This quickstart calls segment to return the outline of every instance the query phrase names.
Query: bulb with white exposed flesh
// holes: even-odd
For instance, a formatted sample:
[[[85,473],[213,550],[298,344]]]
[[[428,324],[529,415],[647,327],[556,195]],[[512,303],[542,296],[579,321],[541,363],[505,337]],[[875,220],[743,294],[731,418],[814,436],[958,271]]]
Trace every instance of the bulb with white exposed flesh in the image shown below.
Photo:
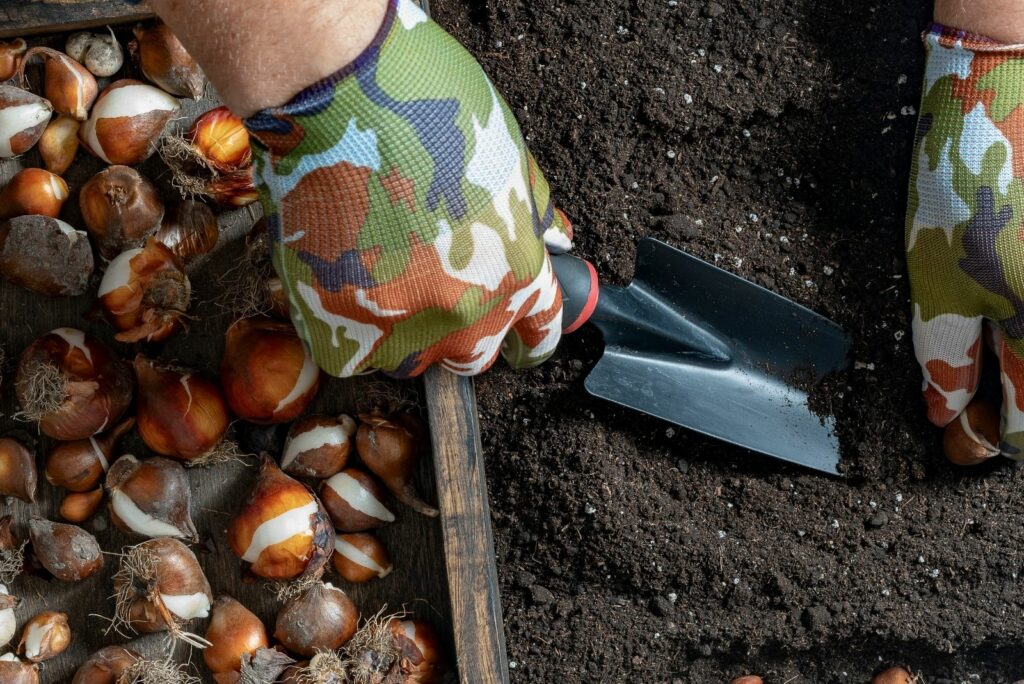
[[[335,544],[335,551],[332,560],[335,569],[342,578],[351,583],[364,583],[376,578],[381,579],[389,575],[393,568],[390,557],[382,543],[370,533],[338,534]]]
[[[176,539],[164,537],[150,540],[131,548],[122,556],[119,569],[114,578],[117,623],[143,633],[166,631],[174,638],[202,648],[206,642],[183,628],[190,620],[208,617],[213,600],[210,585],[195,555],[181,542]]]
[[[305,417],[293,424],[288,434],[281,461],[282,469],[292,475],[317,479],[329,478],[343,469],[353,448],[353,437],[356,431],[355,421],[349,415],[342,415],[337,418],[319,415]]]
[[[48,611],[35,616],[24,627],[18,650],[29,661],[35,663],[43,662],[60,654],[68,647],[71,641],[71,632],[66,614],[60,612]]]
[[[395,521],[395,515],[388,506],[390,497],[386,488],[371,475],[357,468],[348,468],[325,481],[319,489],[320,497],[337,530],[348,533],[360,532],[380,527]]]
[[[39,684],[38,668],[35,664],[24,662],[17,658],[16,654],[8,653],[0,657],[0,682],[7,684]]]
[[[6,585],[0,584],[0,648],[4,647],[10,643],[16,632],[16,618],[14,612],[14,608],[17,603],[17,599],[10,594]]]
[[[157,457],[146,459],[141,461],[132,455],[124,455],[111,466],[106,483],[110,498],[111,519],[119,528],[147,537],[171,537],[198,540],[198,535],[190,514],[191,492],[188,476],[183,466],[168,459]]]
[[[334,531],[328,516],[313,493],[307,487],[282,472],[270,455],[264,454],[256,486],[228,529],[228,541],[235,554],[250,565],[250,572],[261,578],[283,581],[320,576],[334,546]]]
[[[176,115],[180,108],[178,100],[160,89],[131,79],[121,79],[108,86],[97,98],[89,117],[79,130],[79,137],[84,147],[93,154],[109,164],[130,166],[142,162],[155,151],[156,142],[168,121]]]

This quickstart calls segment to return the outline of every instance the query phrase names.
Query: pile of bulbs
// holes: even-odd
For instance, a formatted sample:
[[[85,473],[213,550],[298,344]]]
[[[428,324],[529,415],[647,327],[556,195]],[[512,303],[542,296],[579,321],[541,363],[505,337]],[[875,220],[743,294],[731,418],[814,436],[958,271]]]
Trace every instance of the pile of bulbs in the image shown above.
[[[143,541],[122,551],[113,580],[113,624],[136,633],[166,632],[172,639],[200,649],[218,684],[291,682],[420,683],[438,682],[447,671],[434,631],[422,621],[380,616],[364,620],[345,592],[322,579],[332,569],[345,582],[364,583],[391,573],[391,558],[373,530],[396,520],[392,498],[427,516],[438,512],[415,493],[411,479],[426,435],[421,421],[412,414],[306,415],[320,387],[320,373],[287,318],[287,307],[275,300],[265,315],[240,317],[229,326],[218,379],[137,352],[127,358],[82,329],[61,327],[35,339],[19,356],[13,387],[23,420],[31,421],[49,441],[43,474],[47,482],[66,491],[59,510],[63,523],[33,516],[19,540],[10,515],[0,520],[0,649],[12,643],[17,632],[13,584],[22,573],[37,573],[62,582],[86,582],[104,568],[105,556],[96,538],[82,527],[105,503],[114,526]],[[44,67],[41,93],[0,83],[0,159],[21,155],[36,145],[46,168],[25,168],[0,191],[0,278],[47,296],[80,296],[92,286],[95,264],[107,264],[97,289],[98,309],[123,343],[156,343],[182,331],[192,294],[186,264],[211,250],[219,240],[216,217],[202,196],[221,206],[241,206],[255,200],[248,136],[241,121],[221,106],[199,117],[184,136],[164,136],[164,127],[179,111],[178,97],[201,97],[206,85],[202,73],[166,26],[158,22],[137,27],[130,51],[147,83],[127,78],[105,82],[124,68],[123,51],[114,34],[72,34],[64,52],[16,41],[0,42],[0,80],[27,85],[25,66],[39,59]],[[257,616],[229,595],[215,596],[190,543],[198,543],[187,467],[210,466],[241,455],[229,429],[235,417],[256,425],[291,425],[279,454],[264,453],[253,491],[229,524],[228,543],[253,578],[281,584],[282,603],[272,634]],[[24,624],[14,652],[0,656],[0,683],[38,683],[39,664],[62,653],[73,640],[66,613],[44,612]],[[72,684],[195,681],[185,666],[147,660],[124,646],[111,646],[94,653],[79,669]],[[18,433],[0,437],[0,494],[33,503],[38,485],[37,440]],[[78,196],[85,231],[59,219],[70,189],[63,178],[80,147],[110,165],[83,184]],[[172,169],[173,184],[191,197],[166,208],[153,184],[133,167],[157,150]],[[122,440],[134,429],[153,456],[142,458],[121,451]],[[210,618],[204,636],[190,631],[195,619]]]

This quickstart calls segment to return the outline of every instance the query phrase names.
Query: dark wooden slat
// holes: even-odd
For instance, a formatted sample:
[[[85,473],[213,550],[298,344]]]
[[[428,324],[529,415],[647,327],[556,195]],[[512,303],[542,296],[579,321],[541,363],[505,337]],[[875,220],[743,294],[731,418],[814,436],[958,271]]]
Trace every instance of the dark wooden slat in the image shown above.
[[[474,388],[471,381],[435,366],[426,373],[427,403],[432,435],[435,472],[442,522],[456,648],[461,681],[467,684],[507,684],[509,676],[482,449],[477,422],[478,416]]]
[[[56,31],[70,31],[145,18],[154,15],[146,2],[134,6],[122,0],[46,0],[39,2],[20,0],[1,0],[0,5],[0,37],[21,36]]]

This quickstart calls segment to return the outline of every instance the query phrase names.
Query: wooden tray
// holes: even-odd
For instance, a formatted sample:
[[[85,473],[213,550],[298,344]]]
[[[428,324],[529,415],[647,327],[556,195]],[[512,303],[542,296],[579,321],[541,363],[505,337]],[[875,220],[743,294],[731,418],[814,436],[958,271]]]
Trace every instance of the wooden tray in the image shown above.
[[[403,608],[434,623],[456,662],[460,681],[469,684],[500,684],[509,680],[473,382],[434,368],[421,383],[396,383],[372,376],[347,380],[326,380],[311,411],[333,413],[365,409],[381,391],[415,398],[429,420],[434,459],[424,459],[417,483],[427,499],[436,499],[442,516],[429,520],[403,507],[399,521],[379,533],[392,555],[396,570],[386,579],[355,587],[328,577],[345,589],[366,616],[385,606]],[[193,487],[193,515],[203,541],[196,550],[216,594],[231,593],[272,626],[279,603],[263,585],[242,583],[241,564],[227,548],[225,530],[231,516],[250,489],[256,471],[236,462],[212,468],[188,471]],[[44,664],[43,683],[67,682],[79,664],[98,647],[126,641],[108,629],[104,618],[113,612],[111,576],[118,559],[110,555],[102,574],[75,585],[20,577],[12,591],[23,600],[16,612],[20,624],[44,609],[65,610],[72,619],[73,645],[65,654]],[[134,352],[127,346],[114,344],[110,327],[84,319],[96,293],[73,299],[47,299],[0,282],[1,344],[14,357],[34,338],[56,327],[73,326],[92,332],[127,356]],[[230,267],[232,248],[223,250],[193,276],[198,319],[188,332],[146,352],[215,374],[222,350],[222,333],[230,316],[217,304],[218,276]],[[88,25],[112,24],[149,15],[148,7],[80,0],[0,3],[0,37],[59,32]],[[13,513],[21,531],[30,514],[56,519],[62,493],[41,479],[35,505],[10,500],[0,504],[0,513]],[[96,534],[105,551],[113,552],[138,541],[111,527],[104,510],[84,526]],[[259,215],[252,207],[219,216],[224,240],[237,239]],[[67,174],[73,198],[84,181],[104,166],[83,151]],[[10,418],[17,409],[8,384],[0,394],[0,433],[27,426]],[[139,168],[159,186],[168,199],[174,199],[159,161],[152,159]],[[167,652],[161,635],[133,639],[132,648],[154,655]],[[0,162],[0,185],[22,166],[39,165],[33,151],[23,159]],[[198,102],[182,101],[185,118],[173,125],[183,129],[191,118],[217,104],[210,98]],[[199,655],[180,645],[174,653],[179,660],[192,659],[209,682]],[[82,226],[76,201],[68,201],[63,217],[75,226]],[[143,444],[133,435],[121,452],[145,453]],[[48,445],[44,439],[39,451],[41,464]],[[202,634],[206,625],[196,623],[195,631]],[[118,29],[123,44],[129,35]],[[37,39],[60,43],[58,37]]]

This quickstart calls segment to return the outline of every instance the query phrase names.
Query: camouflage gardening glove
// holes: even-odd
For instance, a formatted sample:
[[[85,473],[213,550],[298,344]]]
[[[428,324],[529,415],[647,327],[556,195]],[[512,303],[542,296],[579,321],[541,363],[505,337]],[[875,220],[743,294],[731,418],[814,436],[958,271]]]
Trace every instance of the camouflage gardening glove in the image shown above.
[[[354,63],[297,95],[289,104],[261,112],[245,122],[253,136],[257,183],[273,240],[273,262],[288,291],[293,321],[318,364],[332,375],[345,377],[377,368],[400,377],[417,375],[436,362],[461,375],[487,370],[501,350],[513,366],[532,366],[552,354],[561,335],[561,296],[544,243],[555,253],[571,247],[571,224],[551,203],[548,184],[534,162],[512,113],[473,57],[409,0],[392,0],[383,24],[373,43]]]
[[[924,371],[924,389],[930,421],[944,427],[963,411],[976,391],[979,379],[984,326],[992,330],[991,341],[1000,362],[1003,395],[1001,451],[1008,456],[1020,458],[1024,437],[1024,177],[1024,46],[1006,46],[981,37],[937,26],[926,33],[927,65],[911,180],[906,229],[906,242],[913,303],[913,332],[917,358]]]

